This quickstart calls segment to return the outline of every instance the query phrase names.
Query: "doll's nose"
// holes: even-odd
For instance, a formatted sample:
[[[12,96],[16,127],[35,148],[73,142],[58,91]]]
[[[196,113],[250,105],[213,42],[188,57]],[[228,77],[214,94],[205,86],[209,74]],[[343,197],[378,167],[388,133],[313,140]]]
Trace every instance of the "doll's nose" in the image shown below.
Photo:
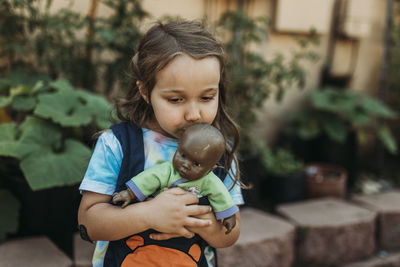
[[[184,161],[182,164],[182,165],[185,169],[189,169],[189,162],[188,161]]]

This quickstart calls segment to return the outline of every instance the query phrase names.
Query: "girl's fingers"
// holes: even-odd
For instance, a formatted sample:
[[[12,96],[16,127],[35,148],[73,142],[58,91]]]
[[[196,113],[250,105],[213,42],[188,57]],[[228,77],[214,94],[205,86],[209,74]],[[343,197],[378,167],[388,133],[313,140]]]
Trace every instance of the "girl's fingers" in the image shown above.
[[[163,191],[166,192],[177,195],[183,195],[189,193],[187,192],[181,188],[177,187],[175,187],[170,189],[166,188],[163,188]]]
[[[206,227],[211,225],[212,221],[207,219],[200,219],[192,217],[187,217],[185,220],[185,226],[188,227],[195,227],[193,228],[200,227]]]
[[[212,210],[211,206],[199,205],[189,205],[187,206],[186,207],[186,211],[188,216],[197,216],[201,215],[206,214],[212,211]]]
[[[192,238],[194,235],[194,233],[187,231],[187,233],[184,233],[184,236],[180,234],[176,234],[160,233],[154,233],[150,235],[150,238],[154,240],[158,240],[162,241],[163,240],[167,240],[172,238],[181,237]]]
[[[198,200],[197,196],[186,191],[178,187],[174,187],[176,188],[169,189],[163,192],[164,193],[168,193],[177,196],[179,199],[184,205],[197,204],[199,200]]]

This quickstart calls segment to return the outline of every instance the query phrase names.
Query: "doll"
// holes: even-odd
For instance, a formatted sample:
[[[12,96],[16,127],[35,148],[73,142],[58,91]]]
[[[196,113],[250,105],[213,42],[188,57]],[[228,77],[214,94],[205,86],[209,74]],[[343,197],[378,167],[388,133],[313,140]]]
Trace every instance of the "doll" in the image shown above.
[[[194,124],[185,129],[171,163],[170,161],[159,164],[142,172],[134,177],[126,183],[127,189],[114,194],[112,199],[113,203],[123,202],[122,208],[126,207],[132,200],[137,199],[142,202],[151,195],[159,193],[163,188],[168,187],[168,188],[177,186],[197,195],[198,197],[207,196],[210,203],[216,216],[217,220],[222,220],[223,225],[227,228],[226,234],[230,233],[235,226],[236,222],[235,214],[238,210],[224,184],[212,171],[224,153],[226,148],[226,143],[221,133],[213,126],[206,124]]]

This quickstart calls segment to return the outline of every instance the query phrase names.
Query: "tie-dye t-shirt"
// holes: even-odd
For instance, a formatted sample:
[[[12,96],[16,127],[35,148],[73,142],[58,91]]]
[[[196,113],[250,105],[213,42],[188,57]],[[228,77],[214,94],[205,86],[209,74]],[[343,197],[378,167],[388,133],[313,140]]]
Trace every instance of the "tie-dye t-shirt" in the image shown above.
[[[106,131],[100,135],[90,161],[85,175],[79,189],[82,191],[89,191],[109,195],[114,193],[123,156],[122,148],[118,140],[111,131]],[[145,161],[144,168],[147,169],[159,163],[171,160],[177,148],[178,143],[176,139],[169,138],[146,128],[142,128],[143,134]],[[97,241],[92,263],[94,267],[98,267],[103,266],[103,261],[108,245],[108,241]],[[231,190],[233,183],[231,178],[227,176],[224,180],[224,185],[228,188],[233,200],[237,206],[244,204],[240,186],[236,183]],[[213,258],[213,253],[211,249],[206,249],[205,254],[210,266]],[[236,166],[232,165],[232,171],[235,172]]]

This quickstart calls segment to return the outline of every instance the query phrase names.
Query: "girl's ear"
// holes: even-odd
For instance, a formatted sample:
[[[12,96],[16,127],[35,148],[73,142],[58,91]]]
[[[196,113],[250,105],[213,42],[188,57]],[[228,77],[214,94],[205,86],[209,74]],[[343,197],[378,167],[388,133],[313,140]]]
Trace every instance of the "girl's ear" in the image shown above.
[[[136,84],[142,97],[145,101],[148,105],[149,104],[149,100],[147,95],[147,91],[144,86],[142,82],[140,81],[136,81]]]

